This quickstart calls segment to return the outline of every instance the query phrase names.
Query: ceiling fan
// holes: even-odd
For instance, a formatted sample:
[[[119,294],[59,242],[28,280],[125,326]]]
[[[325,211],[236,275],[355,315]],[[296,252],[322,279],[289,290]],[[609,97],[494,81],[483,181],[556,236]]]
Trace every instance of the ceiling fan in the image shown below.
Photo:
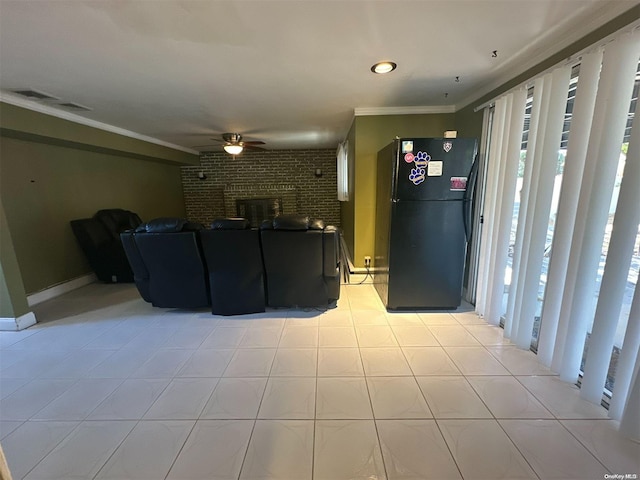
[[[232,155],[239,155],[244,149],[251,150],[266,150],[258,145],[266,144],[262,141],[242,141],[242,135],[238,133],[222,133],[222,139],[211,138],[215,141],[223,143],[223,149],[228,153]]]

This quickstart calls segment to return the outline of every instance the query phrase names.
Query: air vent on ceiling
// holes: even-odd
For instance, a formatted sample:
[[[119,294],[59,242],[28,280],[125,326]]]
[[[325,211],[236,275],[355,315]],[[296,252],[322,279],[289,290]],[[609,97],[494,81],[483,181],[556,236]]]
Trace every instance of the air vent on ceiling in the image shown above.
[[[59,100],[59,98],[44,92],[38,90],[32,89],[25,89],[21,90],[15,90],[13,92],[31,99],[42,100]]]
[[[59,106],[78,111],[90,111],[93,109],[92,108],[73,102],[65,102],[67,103],[62,103],[58,104]]]

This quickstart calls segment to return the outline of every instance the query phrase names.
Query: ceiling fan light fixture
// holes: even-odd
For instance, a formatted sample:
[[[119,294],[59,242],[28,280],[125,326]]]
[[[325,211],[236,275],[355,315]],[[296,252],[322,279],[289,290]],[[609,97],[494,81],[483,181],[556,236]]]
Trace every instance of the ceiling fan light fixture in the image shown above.
[[[238,144],[227,144],[223,146],[223,149],[228,153],[232,155],[236,155],[240,154],[243,150],[243,146]]]
[[[375,64],[371,67],[371,71],[374,73],[379,74],[389,73],[397,68],[397,64],[393,62],[387,61],[382,61],[384,62],[379,62]]]

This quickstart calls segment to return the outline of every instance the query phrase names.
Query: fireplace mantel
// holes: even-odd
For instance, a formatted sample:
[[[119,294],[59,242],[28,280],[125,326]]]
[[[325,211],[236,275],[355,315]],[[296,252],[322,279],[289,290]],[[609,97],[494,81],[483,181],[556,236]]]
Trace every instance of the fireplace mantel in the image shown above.
[[[297,213],[297,189],[295,185],[285,184],[267,184],[245,185],[229,184],[224,186],[224,196],[225,216],[230,217],[237,217],[236,200],[241,200],[267,198],[278,198],[282,199],[282,213]]]

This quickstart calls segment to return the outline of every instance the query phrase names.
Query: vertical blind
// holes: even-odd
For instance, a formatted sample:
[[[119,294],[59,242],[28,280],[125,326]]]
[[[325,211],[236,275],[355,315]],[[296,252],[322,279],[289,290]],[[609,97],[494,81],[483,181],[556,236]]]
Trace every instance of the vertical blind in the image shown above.
[[[599,295],[596,300],[598,272],[623,140],[640,59],[640,33],[637,29],[620,35],[603,48],[597,47],[581,59],[557,212],[538,336],[538,359],[569,382],[578,382],[588,336],[588,350],[582,371],[581,397],[594,403],[601,403],[640,221],[640,123],[636,101],[628,148]],[[521,348],[530,348],[538,308],[540,281],[546,249],[559,150],[561,146],[571,75],[570,66],[562,66],[533,80],[533,95],[510,281],[505,313],[503,303],[507,261],[522,139],[525,132],[524,114],[528,91],[521,89],[496,99],[488,147],[489,158],[476,309],[492,325],[504,320],[505,336]],[[611,396],[609,416],[621,421],[621,431],[640,440],[640,289],[636,286],[617,366],[615,382]]]

